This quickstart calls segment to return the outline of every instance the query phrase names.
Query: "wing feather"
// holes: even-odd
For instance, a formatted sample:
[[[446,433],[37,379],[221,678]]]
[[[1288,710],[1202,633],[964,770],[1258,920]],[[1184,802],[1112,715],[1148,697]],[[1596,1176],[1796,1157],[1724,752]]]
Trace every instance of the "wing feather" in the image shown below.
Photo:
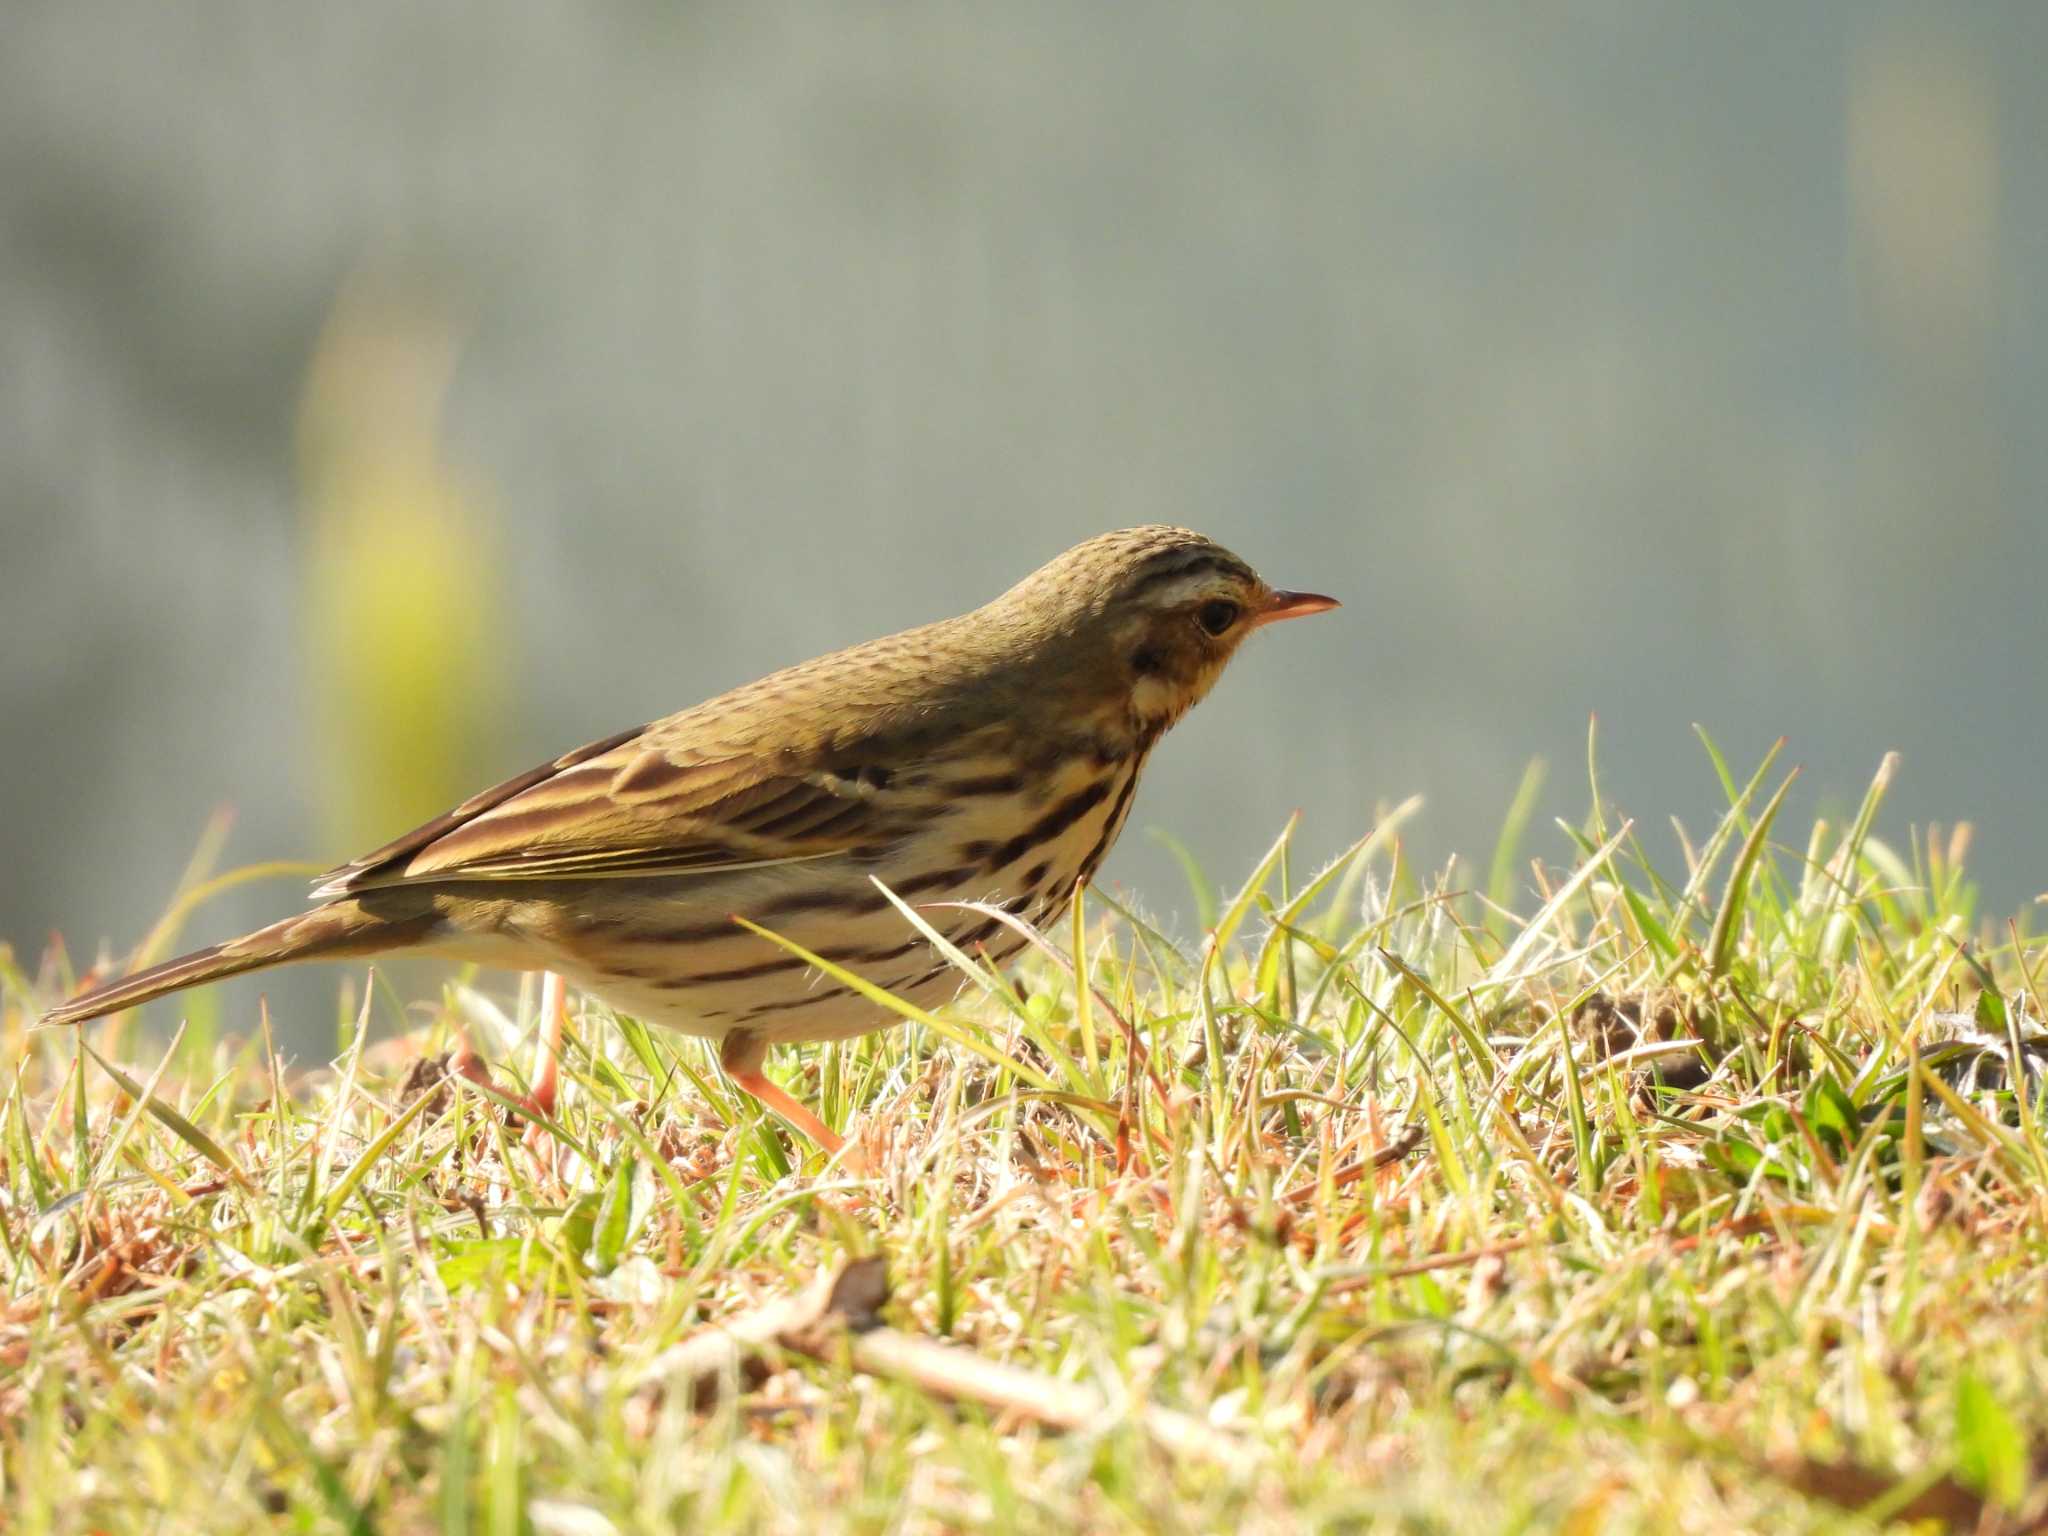
[[[500,881],[706,874],[834,857],[884,838],[900,818],[872,775],[751,753],[694,760],[644,726],[572,752],[473,797],[439,818],[324,877],[314,893],[325,898],[385,886],[477,880]]]
[[[974,642],[1000,632],[952,619],[852,648],[776,673],[686,711],[585,746],[496,786],[323,878],[314,894],[326,898],[386,885],[694,874],[834,857],[887,846],[950,809],[917,787],[934,783],[932,761],[986,755],[996,737],[1010,740],[1003,702],[1019,684]]]

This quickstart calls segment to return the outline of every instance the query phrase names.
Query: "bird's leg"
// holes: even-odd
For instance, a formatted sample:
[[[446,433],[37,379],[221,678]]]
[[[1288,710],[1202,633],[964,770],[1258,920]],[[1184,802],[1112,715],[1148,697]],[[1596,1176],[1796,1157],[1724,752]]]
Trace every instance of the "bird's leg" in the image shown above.
[[[485,1088],[495,1088],[488,1063],[475,1048],[464,1025],[458,1019],[450,1025],[454,1038],[454,1048],[448,1055],[445,1066],[448,1074],[462,1077]]]
[[[541,993],[541,1031],[537,1046],[531,1092],[512,1100],[528,1119],[526,1142],[530,1147],[541,1132],[540,1119],[552,1118],[559,1095],[561,1054],[567,1017],[566,988],[559,973],[544,972]],[[446,1070],[492,1091],[498,1091],[487,1060],[474,1047],[466,1028],[458,1021],[453,1026],[455,1045],[447,1061]]]
[[[767,1051],[767,1043],[750,1031],[735,1031],[726,1037],[720,1048],[720,1065],[729,1079],[763,1106],[777,1114],[832,1155],[842,1154],[847,1143],[812,1111],[766,1077],[762,1069]],[[848,1167],[859,1154],[848,1154]]]
[[[559,1091],[560,1058],[567,1018],[566,987],[559,972],[543,972],[540,1004],[541,1032],[531,1091],[524,1102],[540,1116],[552,1117]]]
[[[567,1016],[566,988],[562,978],[556,971],[543,972],[540,1003],[541,1033],[537,1045],[532,1090],[518,1101],[527,1114],[527,1124],[522,1143],[538,1164],[540,1142],[553,1139],[543,1126],[542,1118],[552,1118],[559,1093],[559,1062]]]

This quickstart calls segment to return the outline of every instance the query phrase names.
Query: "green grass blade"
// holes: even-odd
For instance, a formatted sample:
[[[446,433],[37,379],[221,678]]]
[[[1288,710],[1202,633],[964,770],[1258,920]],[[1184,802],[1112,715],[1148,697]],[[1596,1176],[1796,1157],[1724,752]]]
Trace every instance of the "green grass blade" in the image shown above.
[[[99,1055],[80,1035],[80,1046],[124,1091],[170,1132],[244,1188],[252,1188],[236,1160],[214,1139],[115,1065]],[[160,1078],[170,1059],[169,1053],[151,1080],[152,1085]]]
[[[1786,777],[1751,827],[1737,856],[1711,930],[1706,953],[1706,974],[1712,979],[1725,975],[1734,953],[1744,908],[1751,894],[1752,880],[1757,874],[1773,822],[1800,770],[1796,766]]]

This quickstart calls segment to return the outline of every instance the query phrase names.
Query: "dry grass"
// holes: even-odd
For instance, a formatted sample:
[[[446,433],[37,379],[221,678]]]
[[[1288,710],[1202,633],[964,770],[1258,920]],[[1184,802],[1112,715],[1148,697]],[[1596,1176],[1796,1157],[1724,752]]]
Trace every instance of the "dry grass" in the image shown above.
[[[0,1509],[16,1531],[444,1530],[561,1533],[692,1529],[1863,1530],[1896,1516],[1987,1532],[2032,1528],[2048,1506],[2048,1264],[2044,1264],[2041,941],[2016,926],[1979,928],[1955,839],[1889,848],[1869,836],[1885,776],[1852,826],[1785,842],[1765,765],[1677,871],[1653,871],[1630,829],[1596,806],[1566,867],[1538,867],[1520,917],[1448,878],[1418,881],[1389,822],[1312,882],[1294,878],[1286,840],[1212,917],[1203,947],[1177,947],[1101,897],[1011,978],[976,978],[940,1019],[779,1062],[832,1121],[862,1121],[886,1174],[852,1179],[723,1091],[704,1048],[582,1005],[553,1134],[525,1138],[493,1097],[415,1065],[465,1028],[505,1063],[531,1031],[530,990],[509,1019],[484,994],[453,987],[403,1041],[366,1048],[367,1023],[330,1066],[302,1074],[252,1035],[162,1043],[28,1028],[65,977],[7,972],[0,1109]],[[1065,958],[1079,937],[1093,990],[1076,995]]]

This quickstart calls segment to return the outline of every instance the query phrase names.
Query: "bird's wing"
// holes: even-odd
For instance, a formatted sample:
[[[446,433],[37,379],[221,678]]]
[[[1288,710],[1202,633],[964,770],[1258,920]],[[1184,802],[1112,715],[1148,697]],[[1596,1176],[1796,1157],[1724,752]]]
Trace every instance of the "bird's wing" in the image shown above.
[[[596,742],[485,791],[416,830],[323,877],[313,894],[328,897],[392,885],[477,881],[694,875],[829,858],[884,840],[900,822],[886,792],[887,772],[810,753],[708,755],[683,748],[657,724]]]

